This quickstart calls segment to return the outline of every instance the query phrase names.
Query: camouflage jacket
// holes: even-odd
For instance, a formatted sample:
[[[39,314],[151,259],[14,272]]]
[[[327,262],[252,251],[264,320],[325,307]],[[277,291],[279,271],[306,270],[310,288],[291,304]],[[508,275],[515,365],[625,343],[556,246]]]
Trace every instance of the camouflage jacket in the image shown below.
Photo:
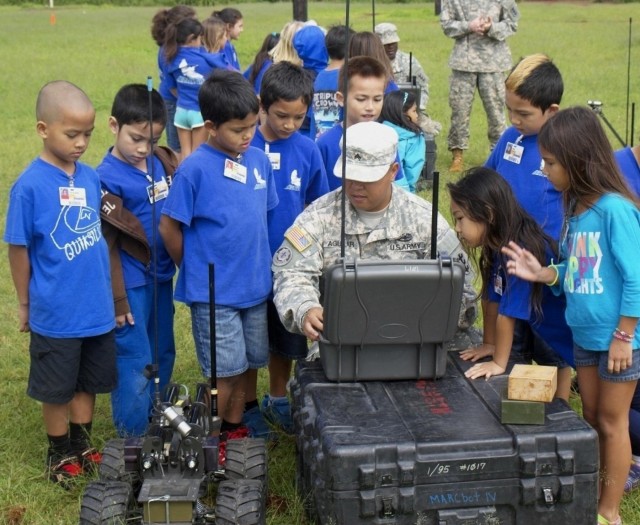
[[[321,306],[321,281],[323,273],[329,266],[340,260],[341,214],[341,188],[318,199],[302,212],[285,235],[283,243],[274,255],[272,265],[274,276],[274,302],[284,326],[291,332],[302,333],[302,320],[310,308]],[[431,227],[431,203],[394,186],[390,204],[379,224],[372,231],[360,218],[347,199],[345,227],[346,246],[345,257],[368,259],[424,259],[430,257]],[[456,235],[442,215],[438,217],[438,250],[463,263],[466,269],[465,288],[459,322],[460,328],[468,328],[476,318],[475,292],[472,285],[474,276],[466,254],[463,250]]]
[[[410,75],[416,78],[416,84],[420,91],[420,102],[419,107],[420,111],[425,112],[429,97],[429,80],[418,60],[413,56],[407,53],[398,50],[394,59],[391,63],[395,81],[402,90],[404,84],[410,84],[411,80]],[[411,59],[411,68],[410,65],[410,57]]]
[[[440,18],[440,23],[445,35],[456,40],[449,61],[449,67],[454,70],[470,72],[497,72],[509,70],[512,66],[510,50],[505,40],[517,31],[517,25],[520,15],[519,11],[514,0],[443,0]],[[479,16],[490,16],[492,20],[491,29],[484,35],[479,35],[469,30],[469,23]]]

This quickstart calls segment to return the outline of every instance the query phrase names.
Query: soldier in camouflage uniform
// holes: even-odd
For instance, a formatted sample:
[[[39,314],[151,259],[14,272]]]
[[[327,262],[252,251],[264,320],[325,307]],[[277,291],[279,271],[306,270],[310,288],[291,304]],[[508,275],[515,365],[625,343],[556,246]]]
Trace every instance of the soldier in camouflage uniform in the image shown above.
[[[398,35],[396,25],[389,23],[380,23],[375,26],[375,32],[383,43],[387,55],[391,62],[395,81],[398,85],[411,83],[414,76],[420,92],[420,97],[419,109],[423,112],[425,112],[429,96],[429,80],[422,67],[416,58],[398,49],[398,43],[400,39]]]
[[[511,68],[511,54],[505,39],[516,32],[520,14],[514,0],[443,0],[440,21],[445,35],[456,40],[449,61],[449,66],[452,70],[450,78],[449,104],[452,111],[451,123],[448,138],[448,148],[452,151],[453,159],[450,171],[459,173],[463,168],[462,150],[468,149],[470,115],[476,86],[482,100],[488,120],[488,136],[491,148],[495,145],[505,127],[504,102],[505,98],[504,85],[504,73]]]
[[[399,38],[396,26],[391,23],[380,23],[375,26],[375,32],[381,40],[384,46],[387,55],[391,62],[394,78],[400,89],[405,89],[405,86],[412,83],[412,77],[415,78],[416,84],[419,90],[419,96],[420,124],[424,132],[428,134],[437,135],[441,128],[441,124],[432,120],[427,116],[426,109],[429,98],[429,79],[418,60],[410,54],[399,50],[398,47]]]
[[[398,135],[391,128],[375,122],[363,122],[347,128],[347,200],[345,223],[345,257],[388,259],[423,259],[429,257],[431,237],[431,203],[392,185],[398,167],[396,160]],[[318,199],[301,213],[286,234],[284,241],[273,257],[272,269],[274,273],[274,302],[284,326],[290,331],[304,334],[312,340],[318,340],[323,328],[323,312],[320,300],[321,279],[324,271],[340,259],[341,229],[341,188]],[[443,217],[439,214],[437,247],[440,251],[463,263],[466,269],[465,288],[459,320],[460,330],[454,343],[456,348],[463,349],[481,341],[477,333],[470,329],[476,317],[475,292],[472,286],[473,274],[466,254],[463,250],[455,233]],[[336,164],[334,175],[342,176],[342,158]]]
[[[410,54],[399,50],[397,45],[400,40],[395,24],[385,22],[375,25],[375,32],[382,42],[386,53],[391,62],[395,81],[402,90],[412,83],[414,77],[419,91],[419,96],[418,113],[418,124],[424,133],[426,145],[426,160],[423,172],[417,182],[418,190],[426,189],[432,179],[432,175],[436,165],[437,149],[435,137],[442,129],[442,125],[428,116],[426,110],[429,97],[429,80],[418,60]]]

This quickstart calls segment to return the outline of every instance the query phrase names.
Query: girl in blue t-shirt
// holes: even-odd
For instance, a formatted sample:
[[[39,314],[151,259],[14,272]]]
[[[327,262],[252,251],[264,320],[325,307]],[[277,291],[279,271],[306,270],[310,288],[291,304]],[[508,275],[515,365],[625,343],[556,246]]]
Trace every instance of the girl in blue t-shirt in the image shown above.
[[[213,11],[211,16],[219,18],[226,24],[227,32],[227,40],[222,48],[230,67],[238,71],[242,71],[240,65],[236,50],[232,42],[233,40],[237,40],[244,29],[242,13],[237,8],[228,7],[218,11]]]
[[[410,91],[393,91],[385,95],[382,110],[378,121],[393,128],[398,135],[398,155],[405,177],[395,183],[411,192],[416,194],[416,185],[425,163],[426,157],[426,145],[424,136],[421,129],[417,124],[417,106],[415,97]]]
[[[254,87],[256,94],[260,93],[261,82],[265,72],[273,63],[270,57],[269,52],[276,46],[280,39],[280,33],[272,32],[267,34],[260,49],[256,54],[253,62],[245,71],[243,75]]]
[[[203,29],[202,36],[202,44],[208,53],[215,54],[222,53],[225,45],[228,39],[226,25],[223,20],[215,16],[211,16],[202,22]]]
[[[516,320],[525,320],[548,346],[536,348],[531,357],[537,364],[558,366],[558,385],[556,396],[568,401],[571,381],[571,369],[565,360],[569,360],[572,349],[571,333],[563,317],[564,302],[553,297],[541,283],[532,284],[508,274],[506,270],[507,258],[500,251],[512,239],[528,244],[536,258],[546,263],[554,254],[557,245],[524,210],[518,202],[508,182],[495,171],[483,166],[468,171],[459,181],[447,185],[451,198],[451,210],[458,236],[471,253],[476,252],[476,260],[482,280],[481,293],[484,323],[483,343],[480,348],[471,348],[461,352],[462,359],[475,361],[485,355],[492,355],[491,361],[475,363],[465,374],[472,379],[503,374],[507,368],[511,351]]]
[[[549,285],[567,297],[566,317],[575,341],[574,354],[584,418],[598,431],[600,450],[600,498],[598,502],[598,524],[621,524],[619,508],[631,459],[631,449],[628,428],[629,409],[640,373],[640,332],[637,327],[640,315],[640,214],[638,203],[616,166],[611,146],[595,113],[586,107],[575,107],[556,113],[541,129],[538,138],[544,173],[563,197],[565,217],[561,239],[561,263],[544,267],[524,246],[530,247],[527,240],[512,242],[502,251],[510,257],[507,267],[509,273],[530,281]]]
[[[186,18],[166,28],[164,51],[169,73],[173,78],[176,86],[174,90],[177,97],[177,107],[174,122],[177,129],[181,150],[181,158],[184,159],[206,140],[207,136],[198,101],[198,94],[200,87],[213,68],[207,59],[205,50],[202,46],[203,26],[199,21],[191,18]]]
[[[394,77],[392,64],[387,55],[380,39],[376,34],[370,31],[361,31],[352,35],[349,40],[349,46],[348,57],[363,56],[368,56],[377,59],[384,67],[387,73],[387,81],[385,89],[385,94],[395,91],[399,89]]]
[[[167,115],[167,121],[165,129],[166,138],[168,146],[177,153],[180,153],[180,145],[177,130],[174,123],[177,97],[170,89],[175,88],[175,82],[172,76],[168,71],[168,65],[165,58],[164,45],[166,36],[165,33],[167,27],[178,22],[184,18],[196,18],[196,11],[192,7],[184,5],[177,5],[169,9],[162,9],[155,14],[152,20],[151,35],[159,48],[157,58],[159,73],[159,85],[158,89],[165,103]]]
[[[228,39],[226,25],[219,17],[211,16],[202,22],[203,29],[202,40],[203,49],[206,60],[213,69],[234,69],[228,61],[224,51],[224,47]]]

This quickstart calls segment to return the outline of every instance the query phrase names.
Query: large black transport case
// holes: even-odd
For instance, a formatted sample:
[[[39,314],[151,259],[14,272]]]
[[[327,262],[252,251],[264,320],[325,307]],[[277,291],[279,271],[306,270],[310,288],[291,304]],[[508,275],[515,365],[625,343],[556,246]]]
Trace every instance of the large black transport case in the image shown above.
[[[500,401],[507,384],[507,375],[470,381],[462,374],[470,365],[449,353],[444,378],[432,380],[338,383],[328,381],[319,362],[298,362],[292,387],[293,407],[297,452],[297,483],[313,521],[325,525],[393,524],[398,525],[591,525],[596,523],[598,466],[598,447],[596,432],[561,400],[546,404],[545,425],[503,425],[500,421]]]

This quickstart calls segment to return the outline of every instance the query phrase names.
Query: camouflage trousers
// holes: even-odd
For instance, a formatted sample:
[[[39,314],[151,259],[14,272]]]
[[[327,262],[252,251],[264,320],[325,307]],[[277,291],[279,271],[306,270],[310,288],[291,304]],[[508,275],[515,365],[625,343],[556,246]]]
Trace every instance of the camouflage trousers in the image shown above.
[[[505,129],[505,88],[504,84],[505,78],[503,72],[489,73],[478,73],[453,70],[450,77],[449,104],[452,112],[450,128],[448,136],[448,150],[459,149],[465,150],[469,148],[470,125],[470,119],[474,95],[477,88],[488,118],[488,137],[491,150]]]

